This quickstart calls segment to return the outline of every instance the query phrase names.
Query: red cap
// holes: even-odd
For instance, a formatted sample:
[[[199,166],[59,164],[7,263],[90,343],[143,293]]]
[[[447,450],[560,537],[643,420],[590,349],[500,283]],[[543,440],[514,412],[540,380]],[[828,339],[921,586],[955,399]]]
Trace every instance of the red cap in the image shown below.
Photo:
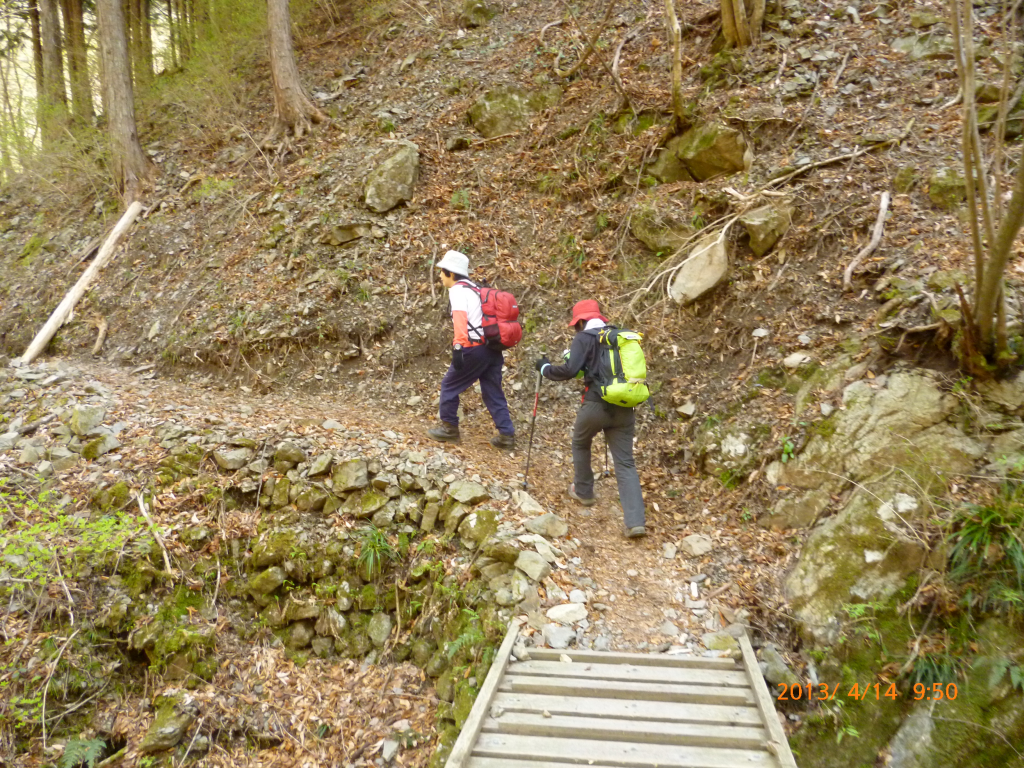
[[[601,314],[598,302],[595,300],[583,300],[578,302],[574,305],[572,319],[569,324],[570,327],[574,326],[581,320],[599,319],[606,323],[609,321]]]

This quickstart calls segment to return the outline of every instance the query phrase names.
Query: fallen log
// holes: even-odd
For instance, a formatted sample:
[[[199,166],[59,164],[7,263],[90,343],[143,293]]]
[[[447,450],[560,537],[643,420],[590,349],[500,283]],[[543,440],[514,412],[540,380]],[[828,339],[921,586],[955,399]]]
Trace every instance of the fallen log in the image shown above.
[[[21,357],[21,362],[25,364],[31,363],[44,349],[103,267],[111,260],[117,247],[143,208],[142,202],[136,201],[128,209],[111,232],[97,256],[57,307]]]

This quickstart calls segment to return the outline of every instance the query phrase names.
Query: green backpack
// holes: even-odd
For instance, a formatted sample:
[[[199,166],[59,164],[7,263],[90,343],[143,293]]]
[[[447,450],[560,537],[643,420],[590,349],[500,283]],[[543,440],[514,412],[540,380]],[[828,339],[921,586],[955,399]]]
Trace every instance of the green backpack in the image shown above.
[[[644,335],[633,331],[607,326],[590,332],[597,335],[602,347],[601,369],[595,378],[599,382],[599,391],[603,400],[614,405],[626,407],[636,407],[649,399],[650,393],[647,383],[647,368],[644,354],[640,344]]]

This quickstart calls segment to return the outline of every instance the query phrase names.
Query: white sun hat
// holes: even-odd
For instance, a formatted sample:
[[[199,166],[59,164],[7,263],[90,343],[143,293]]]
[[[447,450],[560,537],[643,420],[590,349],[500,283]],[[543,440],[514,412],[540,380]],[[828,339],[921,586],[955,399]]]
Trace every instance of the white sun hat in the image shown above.
[[[449,249],[445,254],[441,261],[435,266],[439,269],[444,269],[454,274],[468,277],[470,270],[468,257],[463,253]]]

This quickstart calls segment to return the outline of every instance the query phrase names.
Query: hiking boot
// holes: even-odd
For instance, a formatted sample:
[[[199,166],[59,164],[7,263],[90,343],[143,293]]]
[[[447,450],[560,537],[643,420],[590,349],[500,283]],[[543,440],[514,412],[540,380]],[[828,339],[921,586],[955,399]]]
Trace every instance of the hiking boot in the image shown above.
[[[460,439],[460,433],[458,425],[454,425],[446,422],[441,422],[440,426],[432,428],[427,431],[427,436],[435,440],[445,442],[458,442]]]
[[[576,500],[584,506],[588,507],[593,506],[596,502],[596,498],[593,497],[589,498],[584,498],[577,495],[575,491],[575,485],[574,483],[569,486],[567,493],[570,497]]]
[[[498,449],[512,451],[515,447],[515,439],[514,435],[507,435],[499,433],[499,434],[491,438],[490,444]]]
[[[630,528],[626,531],[626,537],[631,539],[644,537],[647,534],[645,526],[641,525]]]

